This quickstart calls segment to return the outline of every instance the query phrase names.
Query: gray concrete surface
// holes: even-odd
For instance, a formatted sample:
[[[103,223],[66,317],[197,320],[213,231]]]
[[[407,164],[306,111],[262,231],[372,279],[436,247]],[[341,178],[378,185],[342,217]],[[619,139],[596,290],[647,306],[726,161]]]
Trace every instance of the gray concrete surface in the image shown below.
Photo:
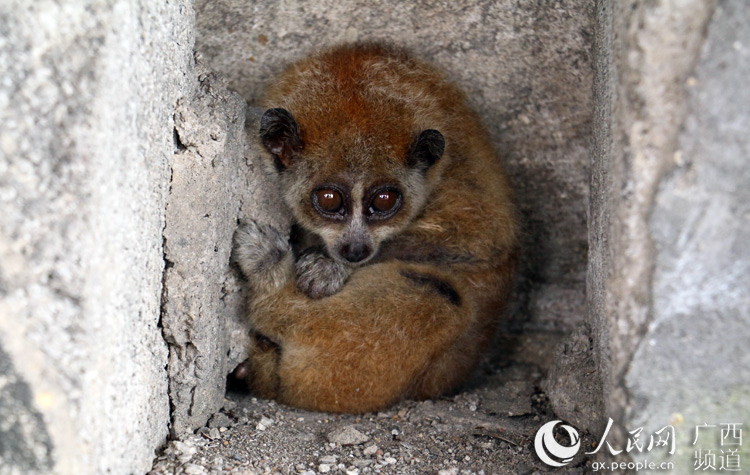
[[[175,113],[175,128],[177,151],[170,162],[170,182],[166,210],[166,223],[163,234],[165,266],[163,281],[162,320],[163,335],[169,346],[169,389],[172,414],[172,432],[181,433],[203,425],[211,414],[219,409],[225,390],[225,376],[245,355],[244,345],[249,343],[238,321],[242,299],[239,284],[228,274],[232,237],[243,198],[247,193],[247,181],[244,174],[238,172],[244,164],[244,101],[236,95],[229,93],[213,75],[199,65],[196,71],[201,80],[192,97],[179,99]],[[230,333],[237,333],[232,339],[238,347],[230,348]]]
[[[696,449],[716,449],[718,469],[721,423],[748,423],[748,344],[750,333],[747,326],[750,250],[747,244],[748,174],[744,167],[750,144],[746,131],[750,118],[747,89],[750,13],[742,1],[727,1],[650,2],[631,5],[601,2],[598,14],[595,95],[595,118],[590,222],[589,313],[597,348],[598,370],[602,372],[606,413],[616,421],[615,446],[625,447],[626,432],[643,428],[642,441],[648,442],[651,433],[671,423],[676,429],[677,453],[671,457],[663,451],[633,451],[627,455],[639,461],[672,461],[679,472],[694,469]],[[706,422],[719,428],[693,446],[696,425]]]
[[[0,262],[0,473],[142,473],[150,467],[155,449],[166,439],[169,415],[166,372],[167,350],[159,326],[163,261],[162,232],[168,185],[168,160],[174,150],[172,117],[177,98],[185,93],[193,43],[192,8],[188,1],[161,3],[146,1],[49,2],[5,1],[0,9]]]
[[[608,415],[623,424],[629,397],[624,379],[632,358],[633,349],[638,345],[652,318],[652,275],[655,255],[649,224],[655,194],[660,182],[673,165],[679,131],[686,113],[685,84],[695,64],[703,39],[703,32],[713,9],[713,2],[695,1],[683,2],[656,2],[634,5],[603,2],[599,5],[596,55],[595,122],[592,167],[590,218],[590,255],[588,279],[590,324],[593,329]]]
[[[695,449],[714,449],[720,466],[721,449],[740,449],[742,469],[749,470],[750,448],[746,441],[740,446],[720,445],[722,423],[739,423],[747,436],[750,424],[750,328],[747,321],[750,308],[750,173],[747,166],[750,155],[750,92],[747,87],[750,70],[750,13],[745,2],[732,0],[719,3],[710,20],[697,64],[686,81],[686,114],[672,158],[672,166],[655,193],[649,226],[655,249],[651,319],[636,347],[624,382],[630,398],[626,419],[628,426],[656,430],[670,422],[675,423],[684,440],[673,459],[676,466],[693,467]],[[695,426],[705,423],[715,425],[715,429],[703,429],[696,445],[692,446]]]
[[[49,472],[53,467],[52,455],[52,442],[41,414],[35,406],[31,389],[24,379],[14,368],[10,356],[0,348],[0,435],[0,461],[3,467],[9,471]]]

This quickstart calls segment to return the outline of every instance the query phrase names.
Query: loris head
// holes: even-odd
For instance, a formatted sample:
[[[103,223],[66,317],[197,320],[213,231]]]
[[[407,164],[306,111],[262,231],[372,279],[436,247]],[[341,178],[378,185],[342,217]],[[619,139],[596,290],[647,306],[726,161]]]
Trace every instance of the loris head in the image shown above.
[[[402,232],[413,220],[423,207],[437,174],[430,173],[443,154],[446,142],[438,130],[400,130],[363,127],[359,124],[344,122],[335,125],[319,126],[298,121],[286,109],[274,108],[266,111],[261,119],[260,138],[267,151],[272,155],[276,171],[280,174],[283,195],[299,224],[322,239],[331,257],[342,262],[357,265],[364,263],[376,255],[382,242]]]

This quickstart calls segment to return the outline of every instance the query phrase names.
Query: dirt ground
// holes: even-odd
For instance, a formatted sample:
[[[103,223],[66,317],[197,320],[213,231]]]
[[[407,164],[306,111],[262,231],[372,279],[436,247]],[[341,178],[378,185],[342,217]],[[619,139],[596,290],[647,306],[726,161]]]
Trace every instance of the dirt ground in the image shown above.
[[[435,400],[405,401],[385,411],[360,415],[346,415],[310,412],[280,405],[273,401],[259,399],[240,391],[229,391],[224,409],[196,433],[170,442],[157,456],[151,474],[202,474],[206,473],[259,474],[273,473],[294,474],[344,473],[349,474],[384,473],[493,474],[582,473],[587,471],[587,460],[581,459],[556,472],[536,458],[533,447],[534,435],[542,424],[555,418],[549,409],[546,397],[539,388],[553,350],[561,338],[561,334],[540,332],[535,334],[525,333],[498,341],[496,352],[477,371],[472,380],[461,392]]]

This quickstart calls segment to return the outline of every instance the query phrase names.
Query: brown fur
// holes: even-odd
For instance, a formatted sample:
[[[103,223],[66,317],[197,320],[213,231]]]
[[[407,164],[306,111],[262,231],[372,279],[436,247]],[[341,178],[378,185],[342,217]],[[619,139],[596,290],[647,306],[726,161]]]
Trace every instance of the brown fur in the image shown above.
[[[248,273],[252,290],[249,318],[252,329],[274,343],[254,346],[251,352],[251,387],[257,393],[302,408],[339,412],[361,412],[381,409],[405,397],[425,398],[438,396],[463,382],[487,348],[507,301],[516,255],[517,227],[507,179],[475,114],[467,107],[463,94],[432,67],[396,49],[378,44],[356,44],[328,50],[291,66],[269,90],[264,104],[270,108],[284,108],[296,119],[302,144],[280,172],[283,194],[299,225],[329,245],[330,265],[338,265],[330,245],[348,226],[320,215],[310,203],[310,192],[321,183],[341,183],[347,187],[397,184],[403,191],[404,203],[392,218],[368,224],[375,248],[373,257],[363,264],[346,267],[348,279],[335,293],[323,298],[311,298],[296,286],[294,264],[276,251],[275,258],[238,263]],[[444,138],[446,148],[441,158],[420,175],[407,164],[415,137],[428,128],[438,130]],[[255,256],[257,252],[241,252],[242,246],[260,246],[254,241],[270,234],[269,230],[241,235],[236,244],[242,255]],[[272,261],[276,267],[259,273],[260,264]]]

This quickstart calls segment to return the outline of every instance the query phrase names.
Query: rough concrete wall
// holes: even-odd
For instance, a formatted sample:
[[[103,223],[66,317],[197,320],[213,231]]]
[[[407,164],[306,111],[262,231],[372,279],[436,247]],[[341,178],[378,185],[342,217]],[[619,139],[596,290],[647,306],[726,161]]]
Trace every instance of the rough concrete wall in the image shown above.
[[[200,0],[196,1],[197,27],[196,48],[204,54],[210,67],[228,76],[230,85],[252,104],[257,101],[265,85],[289,62],[310,53],[314,48],[345,41],[372,39],[385,40],[407,46],[419,56],[437,63],[467,91],[470,101],[483,118],[514,179],[518,201],[525,217],[526,246],[521,297],[515,315],[528,326],[550,330],[568,330],[585,316],[584,288],[587,244],[586,218],[588,143],[591,108],[590,44],[593,32],[592,2],[545,2],[470,0],[437,3],[351,0],[308,2],[268,2],[236,0]]]
[[[263,192],[273,188],[260,186],[266,180],[253,142],[245,141],[245,102],[236,94],[228,91],[224,82],[199,63],[196,73],[200,83],[192,95],[179,101],[175,115],[175,128],[179,147],[171,162],[171,176],[164,234],[165,269],[162,320],[164,336],[169,345],[169,390],[172,409],[172,432],[178,435],[202,426],[211,415],[219,410],[224,402],[226,375],[248,356],[249,336],[243,323],[244,288],[238,280],[238,274],[229,270],[233,233],[240,218],[248,217],[282,226],[287,225],[287,218],[277,199]],[[247,126],[253,131],[257,130],[259,117],[251,112]]]
[[[750,414],[750,333],[748,318],[750,303],[750,172],[747,165],[750,154],[750,90],[746,87],[750,73],[750,12],[743,0],[722,1],[710,17],[707,32],[696,30],[693,34],[702,41],[697,65],[686,80],[686,113],[670,165],[670,172],[664,175],[654,196],[648,228],[654,244],[655,258],[651,289],[651,319],[641,339],[637,341],[624,383],[630,397],[626,419],[628,427],[644,426],[654,431],[669,422],[676,423],[685,443],[679,448],[674,461],[676,466],[693,467],[694,448],[724,450],[738,448],[719,444],[719,433],[723,423],[741,423],[746,435]],[[714,431],[702,430],[698,443],[693,448],[694,427],[704,423],[717,425]],[[742,447],[742,468],[747,469],[750,450],[746,441]]]
[[[634,348],[640,341],[651,318],[651,292],[654,250],[648,223],[656,190],[665,174],[673,167],[679,129],[686,113],[685,84],[695,64],[714,3],[701,0],[683,2],[661,1],[632,6],[616,2],[601,2],[597,71],[600,76],[597,100],[597,116],[592,176],[590,266],[589,277],[592,325],[596,329],[603,361],[612,363],[604,377],[606,395],[611,396],[610,412],[613,417],[622,414],[628,399],[622,382]]]
[[[185,93],[188,67],[192,59],[192,8],[189,2],[113,1],[79,2],[3,2],[0,11],[0,215],[0,473],[126,473],[147,471],[155,450],[165,439],[169,414],[166,371],[167,349],[158,327],[163,263],[162,233],[168,185],[168,160],[174,149],[172,117],[177,98]]]
[[[645,434],[674,423],[680,443],[675,466],[692,467],[694,425],[705,423],[745,422],[748,414],[748,343],[750,335],[747,325],[750,253],[746,239],[748,210],[746,158],[750,147],[746,130],[750,115],[750,97],[746,92],[750,15],[741,1],[708,2],[695,0],[650,2],[630,5],[601,2],[596,54],[596,122],[592,177],[589,281],[591,322],[597,333],[599,368],[604,377],[607,413],[626,430],[644,427]],[[660,454],[634,454],[655,461]]]

